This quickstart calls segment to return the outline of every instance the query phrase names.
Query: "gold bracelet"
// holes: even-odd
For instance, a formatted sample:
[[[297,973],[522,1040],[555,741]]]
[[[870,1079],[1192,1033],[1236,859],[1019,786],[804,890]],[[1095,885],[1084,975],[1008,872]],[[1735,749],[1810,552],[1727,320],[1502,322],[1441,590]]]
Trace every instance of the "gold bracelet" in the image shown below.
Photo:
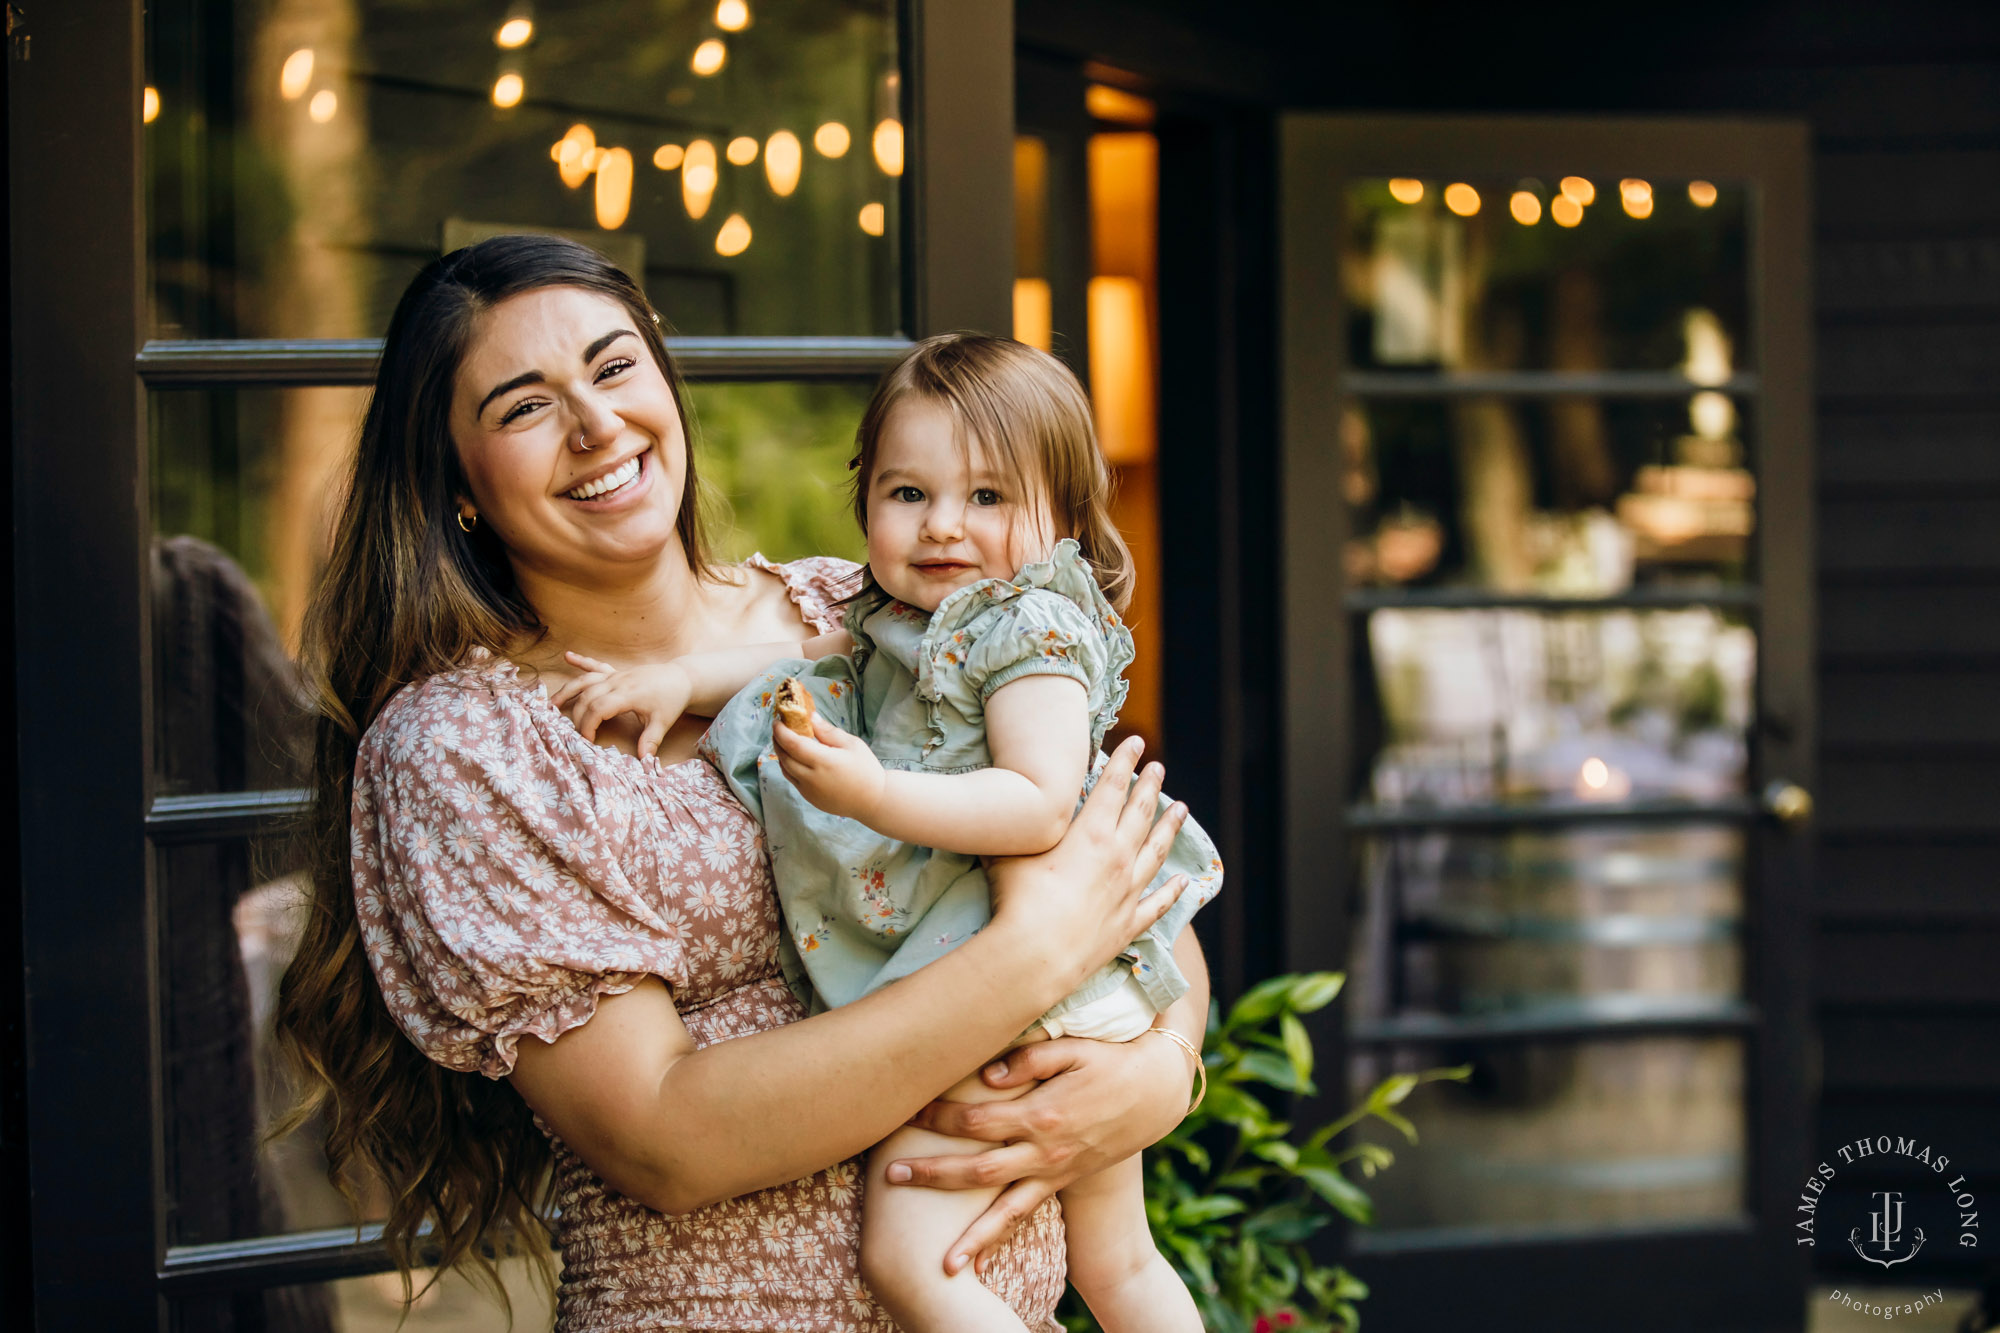
[[[1201,1105],[1206,1093],[1207,1083],[1205,1064],[1199,1050],[1180,1033],[1168,1027],[1155,1027],[1147,1030],[1164,1036],[1187,1052],[1194,1060],[1196,1073],[1199,1079],[1199,1086],[1185,1114],[1190,1114]]]

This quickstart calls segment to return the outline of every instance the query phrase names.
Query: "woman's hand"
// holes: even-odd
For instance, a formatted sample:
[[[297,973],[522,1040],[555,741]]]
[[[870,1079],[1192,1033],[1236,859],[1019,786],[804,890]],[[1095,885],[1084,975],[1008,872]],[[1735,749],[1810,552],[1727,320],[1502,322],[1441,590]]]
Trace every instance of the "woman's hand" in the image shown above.
[[[1042,942],[1076,943],[1071,987],[1120,953],[1164,915],[1186,886],[1185,876],[1177,876],[1151,895],[1144,893],[1162,867],[1188,811],[1180,802],[1155,818],[1164,770],[1152,763],[1134,780],[1133,773],[1144,747],[1139,738],[1128,738],[1108,759],[1094,787],[1056,847],[1035,856],[991,858],[987,865],[995,929],[1012,930]]]

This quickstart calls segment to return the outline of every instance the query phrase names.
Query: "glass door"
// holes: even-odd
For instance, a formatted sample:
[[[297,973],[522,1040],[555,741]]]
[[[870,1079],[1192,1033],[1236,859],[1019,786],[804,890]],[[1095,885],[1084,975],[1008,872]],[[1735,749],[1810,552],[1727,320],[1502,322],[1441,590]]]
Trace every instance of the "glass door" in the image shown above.
[[[1806,569],[1801,291],[1781,290],[1775,250],[1802,244],[1783,129],[1312,120],[1291,124],[1285,149],[1288,604],[1292,883],[1299,965],[1344,966],[1351,975],[1339,1034],[1353,1091],[1432,1065],[1469,1064],[1470,1081],[1432,1086],[1413,1110],[1422,1142],[1383,1141],[1397,1162],[1372,1182],[1377,1227],[1353,1234],[1356,1270],[1379,1286],[1369,1316],[1400,1328],[1439,1317],[1438,1281],[1476,1256],[1503,1257],[1497,1291],[1562,1289],[1551,1266],[1614,1250],[1633,1268],[1622,1299],[1587,1272],[1569,1285],[1578,1318],[1652,1324],[1629,1308],[1632,1281],[1670,1294],[1708,1249],[1722,1262],[1695,1285],[1781,1309],[1793,1288],[1759,1174],[1808,1150],[1790,1122],[1802,1102],[1800,996],[1779,990],[1799,881],[1766,806],[1807,815]],[[1547,1305],[1522,1327],[1568,1327]]]

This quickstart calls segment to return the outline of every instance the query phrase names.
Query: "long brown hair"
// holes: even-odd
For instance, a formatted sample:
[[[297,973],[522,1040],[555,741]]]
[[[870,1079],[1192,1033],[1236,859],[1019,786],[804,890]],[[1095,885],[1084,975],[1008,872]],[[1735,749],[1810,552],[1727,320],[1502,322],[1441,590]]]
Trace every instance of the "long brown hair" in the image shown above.
[[[1110,516],[1111,480],[1096,437],[1091,404],[1074,374],[1059,359],[1013,339],[958,331],[921,340],[881,380],[862,417],[854,460],[854,513],[864,534],[868,528],[867,499],[884,428],[895,408],[912,398],[935,403],[951,414],[962,448],[976,441],[1035,503],[1046,506],[1056,536],[1074,538],[1110,604],[1122,614],[1130,600],[1134,573],[1133,558]]]
[[[312,804],[306,834],[311,887],[303,938],[280,983],[274,1024],[298,1085],[298,1100],[276,1134],[321,1115],[329,1174],[359,1213],[363,1191],[379,1185],[388,1195],[384,1239],[403,1276],[406,1299],[426,1222],[421,1260],[442,1270],[467,1262],[498,1286],[494,1252],[481,1239],[511,1237],[546,1263],[550,1150],[511,1086],[437,1065],[406,1038],[389,1013],[361,943],[349,863],[352,777],[361,736],[397,689],[461,664],[474,647],[502,654],[540,637],[544,626],[516,587],[504,548],[482,525],[468,535],[456,519],[455,500],[468,492],[448,423],[456,378],[481,314],[510,297],[549,286],[577,287],[610,297],[627,310],[681,405],[686,398],[653,309],[630,278],[593,249],[560,238],[508,234],[458,250],[427,265],[403,294],[392,319],[325,571],[319,581],[305,622],[305,662],[316,700]],[[711,573],[699,521],[691,434],[680,406],[690,456],[676,525],[687,562],[699,576]]]

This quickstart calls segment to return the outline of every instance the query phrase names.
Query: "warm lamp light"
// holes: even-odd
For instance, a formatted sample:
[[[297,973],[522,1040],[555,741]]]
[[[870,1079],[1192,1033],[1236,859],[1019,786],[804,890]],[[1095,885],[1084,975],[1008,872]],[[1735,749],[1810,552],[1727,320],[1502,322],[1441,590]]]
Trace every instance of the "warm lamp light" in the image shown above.
[[[520,74],[509,72],[501,75],[496,79],[491,92],[491,100],[496,107],[509,108],[519,105],[524,93],[524,82]]]
[[[733,257],[746,251],[752,241],[752,230],[741,214],[731,214],[724,222],[718,232],[715,243],[717,253],[725,257]]]
[[[1717,202],[1719,192],[1716,186],[1707,181],[1697,180],[1689,183],[1687,190],[1690,201],[1698,208],[1710,208]]]
[[[1101,84],[1091,84],[1086,87],[1085,108],[1088,115],[1098,120],[1143,128],[1152,126],[1156,117],[1156,106],[1151,100],[1125,90]]]
[[[816,149],[825,157],[836,158],[844,156],[851,144],[851,135],[847,127],[838,122],[828,122],[819,126],[814,134],[813,142]]]
[[[1016,340],[1046,352],[1052,350],[1052,291],[1049,281],[1039,278],[1017,278],[1013,285],[1013,336]]]
[[[750,13],[746,0],[720,0],[715,11],[714,19],[717,27],[729,32],[737,32],[748,26],[750,19]]]
[[[904,138],[901,123],[894,119],[883,119],[875,128],[872,138],[872,150],[877,165],[888,176],[901,176],[904,164]]]
[[[668,171],[678,168],[681,164],[685,154],[681,146],[676,144],[663,144],[653,154],[652,161],[656,168]]]
[[[623,224],[629,214],[634,174],[634,160],[626,148],[616,147],[606,152],[596,172],[595,207],[597,225],[606,230],[614,230]]]
[[[1561,194],[1551,201],[1549,211],[1551,219],[1559,226],[1569,228],[1579,225],[1583,217],[1584,210],[1579,202],[1567,194]]]
[[[870,236],[879,237],[883,235],[885,230],[885,208],[881,202],[871,202],[864,205],[859,211],[858,220],[861,229]]]
[[[1563,196],[1573,201],[1579,208],[1588,206],[1594,202],[1596,193],[1594,186],[1588,179],[1577,176],[1566,176],[1559,182],[1559,189]]]
[[[699,220],[708,211],[718,179],[717,158],[714,145],[706,140],[699,139],[690,143],[686,148],[681,170],[683,202],[689,218]]]
[[[773,192],[781,197],[789,196],[797,187],[802,170],[803,149],[798,137],[786,129],[771,134],[764,146],[764,161],[767,180]]]
[[[337,112],[338,106],[338,98],[336,93],[329,89],[323,89],[312,97],[308,105],[308,115],[314,122],[323,124],[332,120]]]
[[[1542,215],[1542,205],[1540,199],[1533,192],[1526,190],[1517,190],[1510,196],[1509,211],[1513,218],[1523,226],[1537,225]]]
[[[731,140],[725,150],[725,157],[732,165],[743,166],[755,161],[759,148],[757,140],[749,136],[739,136]]]
[[[1458,216],[1469,217],[1478,213],[1481,203],[1479,193],[1469,184],[1459,182],[1447,186],[1444,192],[1444,200],[1448,209]]]
[[[1407,205],[1414,205],[1423,199],[1425,192],[1423,181],[1412,178],[1392,178],[1388,183],[1388,189],[1392,198],[1398,202]]]
[[[719,39],[710,38],[697,45],[689,65],[695,74],[702,76],[710,76],[722,69],[727,59],[727,46]]]
[[[1620,181],[1620,192],[1622,204],[1627,214],[1637,219],[1643,219],[1651,215],[1654,203],[1652,189],[1649,183],[1642,179],[1628,178]]]
[[[578,188],[591,172],[596,145],[595,134],[587,124],[577,123],[572,125],[553,149],[563,184],[570,188]]]
[[[525,17],[515,17],[504,22],[496,32],[494,40],[496,45],[504,49],[515,49],[523,46],[533,37],[534,27],[533,21]]]
[[[1108,276],[1091,278],[1087,289],[1089,362],[1094,410],[1101,449],[1107,461],[1117,464],[1149,462],[1155,453],[1156,411],[1150,322],[1147,315],[1143,283],[1136,277]]]
[[[310,85],[315,63],[315,52],[310,48],[301,48],[291,53],[282,65],[279,84],[281,96],[284,100],[296,100],[302,96]]]
[[[142,122],[148,124],[154,122],[158,117],[161,105],[159,93],[155,87],[149,85],[144,87],[142,98]]]

